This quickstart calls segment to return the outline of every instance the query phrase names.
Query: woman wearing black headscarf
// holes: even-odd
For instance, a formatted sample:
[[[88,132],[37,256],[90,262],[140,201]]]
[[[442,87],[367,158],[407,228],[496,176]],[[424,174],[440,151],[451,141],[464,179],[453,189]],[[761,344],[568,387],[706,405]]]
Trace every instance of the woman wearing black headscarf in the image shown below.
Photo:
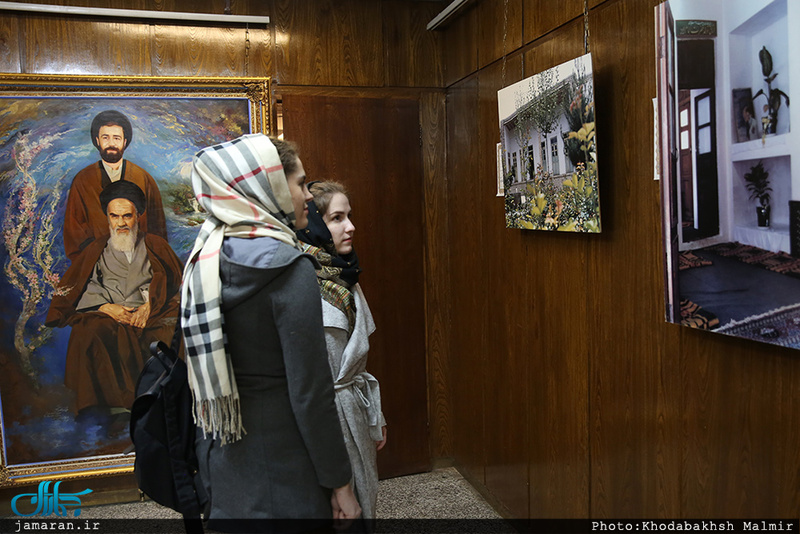
[[[369,336],[376,328],[358,279],[361,271],[353,245],[354,226],[351,220],[350,197],[341,184],[329,181],[312,183],[309,189],[314,198],[309,204],[309,224],[304,230],[297,231],[305,252],[313,255],[322,267],[316,270],[322,298],[323,321],[339,416],[352,467],[356,493],[364,519],[374,519],[378,485],[376,452],[386,444],[386,429],[381,407],[380,391],[378,381],[366,371]]]

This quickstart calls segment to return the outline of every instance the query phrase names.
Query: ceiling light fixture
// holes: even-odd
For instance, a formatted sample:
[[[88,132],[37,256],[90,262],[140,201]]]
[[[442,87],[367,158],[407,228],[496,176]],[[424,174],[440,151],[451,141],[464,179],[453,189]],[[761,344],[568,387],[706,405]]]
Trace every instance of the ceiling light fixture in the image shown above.
[[[433,30],[444,24],[454,17],[456,13],[472,0],[453,0],[443,11],[428,23],[427,30]]]
[[[190,21],[196,22],[219,23],[258,24],[269,24],[270,18],[266,16],[234,15],[161,11],[153,11],[126,9],[96,8],[10,2],[0,1],[0,10],[17,11],[66,15],[75,15],[101,17],[143,19]]]

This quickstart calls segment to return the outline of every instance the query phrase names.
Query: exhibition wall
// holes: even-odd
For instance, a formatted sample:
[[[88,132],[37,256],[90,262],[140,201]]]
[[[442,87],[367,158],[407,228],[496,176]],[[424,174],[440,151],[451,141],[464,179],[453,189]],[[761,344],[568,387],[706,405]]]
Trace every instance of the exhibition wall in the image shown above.
[[[686,328],[665,321],[660,185],[654,178],[653,101],[656,94],[655,0],[475,0],[442,30],[426,31],[425,26],[447,2],[331,0],[233,1],[234,14],[270,15],[268,28],[149,24],[3,12],[0,16],[0,72],[170,76],[273,76],[275,97],[300,96],[303,110],[339,97],[354,99],[414,101],[419,108],[419,152],[421,175],[408,177],[418,198],[380,197],[374,185],[353,184],[358,199],[378,203],[383,220],[356,220],[360,232],[390,235],[393,221],[409,212],[419,219],[419,299],[413,297],[411,313],[423,318],[408,335],[415,350],[370,355],[386,399],[425,398],[422,430],[413,425],[414,439],[429,444],[428,466],[451,462],[508,516],[554,518],[717,517],[795,517],[800,499],[800,402],[794,393],[800,384],[800,355],[794,350]],[[589,235],[506,229],[503,197],[496,197],[497,90],[588,52],[592,53],[603,232]],[[377,313],[397,305],[381,285],[391,284],[394,258],[358,251],[365,268],[364,286],[380,332],[392,332],[391,315],[382,324]],[[159,10],[221,12],[223,1],[114,1],[112,7]],[[94,484],[110,500],[124,498],[122,477],[108,477]],[[424,367],[425,379],[394,381],[390,364]],[[110,7],[106,1],[40,2]],[[397,428],[387,413],[390,443]],[[347,180],[347,169],[338,168],[331,175]],[[3,490],[4,504],[20,490]],[[428,468],[409,460],[412,470]],[[392,351],[386,339],[376,344]]]

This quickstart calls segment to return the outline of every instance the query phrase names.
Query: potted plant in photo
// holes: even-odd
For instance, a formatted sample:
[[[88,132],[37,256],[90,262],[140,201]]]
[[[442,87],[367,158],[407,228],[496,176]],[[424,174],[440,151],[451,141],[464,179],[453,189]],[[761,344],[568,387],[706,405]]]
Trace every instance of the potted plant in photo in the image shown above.
[[[750,194],[749,199],[758,201],[760,205],[756,207],[757,213],[758,227],[769,227],[771,190],[769,179],[769,172],[764,169],[762,160],[758,163],[750,168],[750,171],[744,174],[747,189]]]
[[[788,95],[779,89],[772,87],[772,83],[779,73],[772,73],[773,65],[772,57],[766,47],[762,47],[758,54],[767,88],[766,93],[762,88],[753,96],[753,100],[760,96],[764,96],[767,100],[764,110],[768,115],[764,117],[763,121],[765,134],[773,134],[777,132],[778,114],[782,99],[785,100],[787,106],[791,105]]]

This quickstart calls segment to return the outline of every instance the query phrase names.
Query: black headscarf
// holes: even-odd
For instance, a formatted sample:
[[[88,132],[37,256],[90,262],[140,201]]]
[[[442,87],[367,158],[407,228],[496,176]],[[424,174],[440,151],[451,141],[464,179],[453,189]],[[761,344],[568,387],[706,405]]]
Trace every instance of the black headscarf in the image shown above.
[[[309,201],[308,206],[308,225],[305,229],[296,231],[297,238],[303,242],[319,248],[330,255],[330,262],[323,261],[327,258],[316,257],[323,266],[323,270],[330,271],[335,270],[339,272],[334,273],[350,288],[358,282],[361,271],[355,249],[345,255],[338,255],[332,236],[314,201]]]

